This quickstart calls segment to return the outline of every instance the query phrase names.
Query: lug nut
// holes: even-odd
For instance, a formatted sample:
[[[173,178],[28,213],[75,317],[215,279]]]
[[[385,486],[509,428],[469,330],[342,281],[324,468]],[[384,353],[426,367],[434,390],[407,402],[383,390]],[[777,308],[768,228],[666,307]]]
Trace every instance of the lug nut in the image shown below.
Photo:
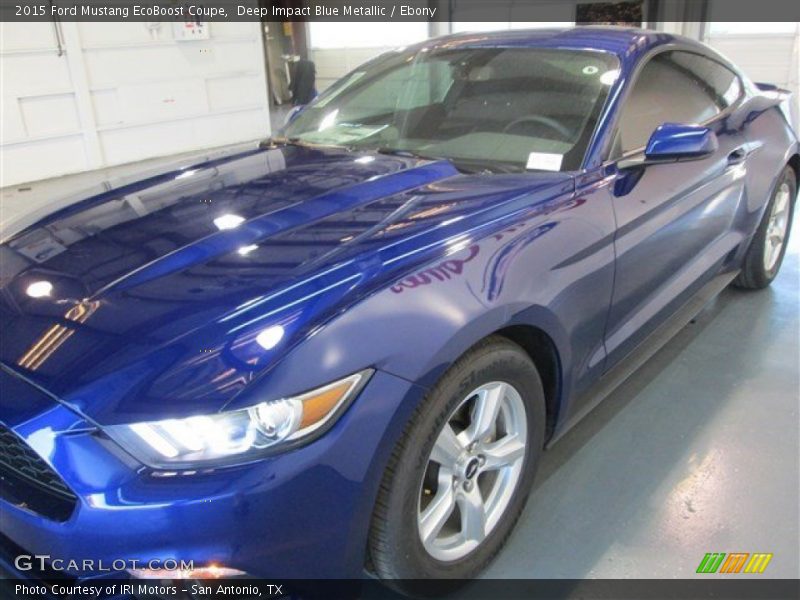
[[[485,465],[486,461],[486,457],[484,455],[479,455],[478,457],[480,467],[481,466]]]
[[[464,483],[464,487],[465,491],[469,492],[472,488],[472,482],[468,481]]]

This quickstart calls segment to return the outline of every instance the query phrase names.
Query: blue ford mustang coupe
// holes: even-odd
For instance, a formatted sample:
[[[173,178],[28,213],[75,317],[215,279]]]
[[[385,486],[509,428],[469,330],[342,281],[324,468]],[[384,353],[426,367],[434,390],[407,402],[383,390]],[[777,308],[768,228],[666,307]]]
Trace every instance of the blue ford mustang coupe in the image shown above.
[[[639,29],[591,28],[454,35],[385,54],[350,73],[294,116],[282,132],[259,149],[175,170],[69,203],[6,239],[1,246],[2,401],[0,405],[0,537],[4,559],[23,576],[19,554],[106,562],[125,560],[133,577],[164,576],[169,560],[192,561],[198,573],[305,578],[359,577],[366,571],[383,578],[472,578],[496,555],[524,507],[540,454],[725,287],[764,288],[776,277],[786,248],[800,169],[798,138],[787,117],[788,94],[772,86],[754,84],[724,58],[698,42]]]

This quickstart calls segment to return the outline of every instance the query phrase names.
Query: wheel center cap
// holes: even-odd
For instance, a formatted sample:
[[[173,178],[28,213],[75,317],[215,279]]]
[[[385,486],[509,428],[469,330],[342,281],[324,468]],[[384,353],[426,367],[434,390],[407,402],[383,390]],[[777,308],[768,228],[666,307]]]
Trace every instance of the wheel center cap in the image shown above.
[[[478,470],[479,464],[479,460],[476,458],[472,458],[466,466],[464,473],[467,480],[471,480],[474,477]]]

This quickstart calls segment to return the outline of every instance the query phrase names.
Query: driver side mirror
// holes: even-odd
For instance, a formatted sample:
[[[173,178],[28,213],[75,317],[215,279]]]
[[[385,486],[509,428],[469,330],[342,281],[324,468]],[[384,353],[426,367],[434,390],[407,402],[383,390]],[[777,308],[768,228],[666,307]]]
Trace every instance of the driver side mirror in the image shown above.
[[[719,146],[716,134],[710,129],[703,126],[672,123],[665,123],[656,128],[648,142],[643,155],[621,160],[618,165],[618,169],[625,169],[653,164],[701,159],[714,153]]]

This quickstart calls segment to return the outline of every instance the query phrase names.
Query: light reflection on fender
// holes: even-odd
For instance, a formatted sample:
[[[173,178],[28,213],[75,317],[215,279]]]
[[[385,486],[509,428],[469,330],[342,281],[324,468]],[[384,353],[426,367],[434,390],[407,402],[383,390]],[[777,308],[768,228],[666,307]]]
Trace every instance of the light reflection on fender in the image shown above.
[[[493,253],[485,267],[483,290],[487,292],[487,300],[491,301],[496,299],[502,290],[505,274],[514,257],[518,254],[530,243],[556,226],[558,222],[550,222],[539,226],[527,233],[524,233],[519,237]],[[407,289],[412,289],[438,282],[448,281],[463,274],[464,265],[475,258],[480,253],[480,244],[473,244],[469,249],[469,255],[463,259],[448,259],[413,274],[401,280],[390,288],[393,293],[398,294]],[[555,207],[546,206],[538,209],[530,216],[533,217],[570,210],[585,203],[585,198],[573,198]],[[527,219],[494,234],[490,238],[499,242],[509,235],[524,231],[528,224]]]
[[[507,272],[514,259],[532,242],[555,227],[558,222],[549,222],[537,227],[530,231],[518,237],[499,249],[491,256],[484,274],[484,291],[488,286],[487,301],[494,301],[501,293]]]

